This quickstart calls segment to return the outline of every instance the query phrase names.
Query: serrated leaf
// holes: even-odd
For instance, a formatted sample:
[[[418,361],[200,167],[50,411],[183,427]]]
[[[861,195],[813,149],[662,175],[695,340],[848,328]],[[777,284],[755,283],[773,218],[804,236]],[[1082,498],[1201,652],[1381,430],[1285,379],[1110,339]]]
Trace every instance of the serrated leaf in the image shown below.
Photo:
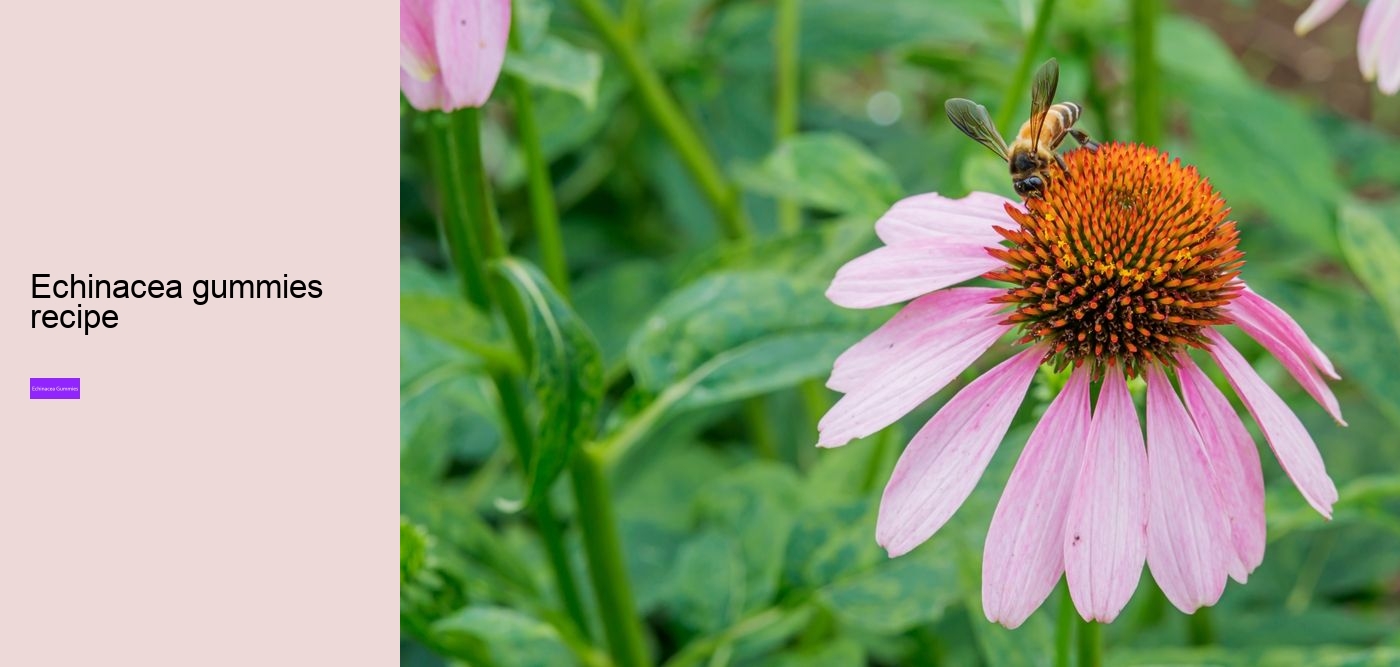
[[[592,436],[603,393],[603,375],[601,353],[596,342],[584,323],[553,289],[540,271],[519,259],[507,258],[498,263],[497,271],[518,299],[528,320],[531,351],[530,381],[540,413],[526,486],[526,502],[533,505],[544,496],[585,440]]]
[[[780,336],[809,333],[834,332],[849,335],[868,333],[879,320],[866,313],[837,308],[824,297],[825,281],[796,279],[776,272],[736,271],[716,274],[688,285],[659,304],[629,343],[628,358],[639,385],[648,391],[660,391],[725,353],[738,350],[736,358],[753,358],[738,349],[746,344],[757,343]],[[706,377],[723,369],[724,361],[705,369]],[[827,371],[833,355],[823,358]],[[730,381],[745,379],[732,374],[726,376]]]
[[[1350,202],[1343,205],[1340,211],[1338,235],[1345,258],[1356,275],[1387,312],[1396,335],[1400,337],[1400,208],[1394,207],[1383,210],[1356,202]]]
[[[578,664],[555,627],[522,612],[502,607],[484,606],[470,606],[435,623],[433,628],[438,644],[454,657],[470,661],[474,664],[495,665],[501,667],[549,667]]]
[[[508,52],[503,68],[508,73],[518,77],[533,85],[566,93],[580,100],[586,108],[592,109],[597,101],[599,82],[602,75],[602,59],[598,53],[575,46],[553,35],[545,35],[532,49]]]
[[[844,135],[834,134],[804,134],[785,141],[758,166],[740,169],[738,179],[747,188],[776,197],[792,199],[812,208],[840,213],[857,213],[876,217],[901,197],[902,190],[898,180],[889,166],[856,141]]]

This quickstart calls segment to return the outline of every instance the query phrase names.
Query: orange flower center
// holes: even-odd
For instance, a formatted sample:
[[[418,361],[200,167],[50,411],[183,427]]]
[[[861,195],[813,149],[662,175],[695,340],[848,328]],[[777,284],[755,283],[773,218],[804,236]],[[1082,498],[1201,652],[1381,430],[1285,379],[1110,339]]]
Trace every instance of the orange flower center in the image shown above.
[[[1206,347],[1202,328],[1228,323],[1222,308],[1236,293],[1230,284],[1243,264],[1243,255],[1237,248],[1238,233],[1223,200],[1193,166],[1184,166],[1153,147],[1107,142],[1094,151],[1079,149],[1065,155],[1069,174],[1054,169],[1041,197],[1027,201],[1027,213],[1006,207],[1020,229],[996,229],[1011,245],[988,251],[1008,265],[984,277],[1015,284],[998,301],[1016,305],[1005,323],[1019,325],[1023,343],[1048,343],[1049,359],[1059,368],[1090,363],[1097,378],[1107,366],[1121,364],[1130,375],[1139,374],[1152,361],[1171,367],[1174,354],[1184,346]]]

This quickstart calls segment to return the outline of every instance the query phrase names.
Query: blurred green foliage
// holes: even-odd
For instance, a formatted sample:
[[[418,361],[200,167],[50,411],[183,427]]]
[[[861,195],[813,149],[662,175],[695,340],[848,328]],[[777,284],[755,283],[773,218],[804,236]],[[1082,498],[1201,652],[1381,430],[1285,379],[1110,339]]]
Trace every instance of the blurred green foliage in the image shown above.
[[[891,202],[910,193],[1010,192],[1004,166],[945,122],[941,103],[955,95],[997,104],[1023,49],[1037,2],[800,0],[801,134],[777,146],[773,131],[773,2],[751,0],[621,0],[613,7],[743,195],[758,237],[747,247],[721,242],[713,209],[640,106],[630,81],[571,3],[527,0],[515,4],[519,34],[505,71],[530,83],[561,214],[574,299],[564,304],[524,260],[510,260],[499,272],[531,321],[536,358],[518,359],[503,323],[463,302],[436,232],[437,195],[417,114],[404,113],[401,173],[401,622],[404,665],[608,665],[596,619],[577,629],[564,613],[533,518],[516,501],[568,497],[558,478],[575,446],[593,434],[607,452],[627,566],[651,656],[669,665],[1050,664],[1059,595],[1014,632],[985,622],[979,609],[981,544],[996,498],[1047,396],[1034,392],[977,490],[948,527],[908,556],[889,560],[872,540],[880,489],[906,439],[956,387],[885,432],[836,450],[815,450],[815,420],[835,396],[819,385],[837,354],[894,312],[842,310],[821,294],[838,265],[875,245],[872,223]],[[1268,554],[1247,585],[1231,583],[1210,617],[1212,644],[1193,647],[1191,628],[1146,578],[1126,612],[1105,630],[1108,663],[1128,665],[1400,665],[1400,139],[1310,97],[1262,83],[1222,39],[1189,13],[1166,13],[1156,37],[1169,152],[1207,174],[1233,207],[1248,258],[1244,278],[1295,316],[1345,377],[1334,386],[1351,426],[1340,429],[1256,344],[1232,336],[1310,428],[1342,493],[1332,523],[1309,510],[1264,448],[1270,523]],[[1101,140],[1129,141],[1127,0],[1061,0],[1040,55],[1061,60],[1061,97],[1085,104],[1083,126]],[[510,96],[500,86],[487,109],[486,158],[512,253],[538,262]],[[544,455],[525,473],[504,441],[492,371],[533,373],[530,413]],[[801,203],[804,229],[786,236],[777,231],[775,197]],[[569,558],[582,573],[582,551],[567,502],[560,502]]]

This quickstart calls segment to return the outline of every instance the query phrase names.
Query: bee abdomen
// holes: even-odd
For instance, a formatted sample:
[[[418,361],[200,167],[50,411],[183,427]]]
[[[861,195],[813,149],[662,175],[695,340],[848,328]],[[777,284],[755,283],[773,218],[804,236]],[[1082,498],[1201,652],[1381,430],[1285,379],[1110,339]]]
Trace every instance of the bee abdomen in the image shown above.
[[[1061,128],[1070,128],[1076,123],[1082,112],[1082,108],[1077,103],[1069,102],[1062,102],[1052,105],[1049,111],[1055,114],[1061,122]]]

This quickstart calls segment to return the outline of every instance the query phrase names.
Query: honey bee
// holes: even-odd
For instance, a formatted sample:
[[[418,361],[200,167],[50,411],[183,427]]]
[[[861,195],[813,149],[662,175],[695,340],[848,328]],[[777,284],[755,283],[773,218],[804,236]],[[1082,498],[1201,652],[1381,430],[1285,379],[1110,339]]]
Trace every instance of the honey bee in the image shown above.
[[[956,98],[946,101],[945,110],[952,123],[966,135],[990,149],[1008,162],[1014,190],[1023,198],[1038,197],[1050,176],[1049,167],[1054,162],[1068,175],[1068,168],[1062,156],[1056,152],[1066,136],[1071,136],[1082,146],[1093,151],[1099,146],[1084,131],[1073,127],[1083,109],[1074,102],[1051,103],[1058,84],[1059,71],[1057,61],[1052,58],[1042,65],[1034,75],[1031,94],[1031,116],[1021,127],[1013,143],[1009,147],[991,120],[986,108],[967,99]]]

